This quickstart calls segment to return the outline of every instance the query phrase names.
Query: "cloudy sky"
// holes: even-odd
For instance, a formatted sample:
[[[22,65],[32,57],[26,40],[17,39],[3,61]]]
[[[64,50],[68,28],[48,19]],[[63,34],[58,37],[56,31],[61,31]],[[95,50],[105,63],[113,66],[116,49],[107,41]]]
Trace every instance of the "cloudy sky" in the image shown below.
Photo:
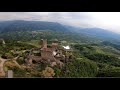
[[[120,33],[120,12],[0,12],[0,21],[15,20],[30,20],[43,21],[47,21],[58,22],[63,24],[76,26],[81,27],[87,27],[91,28],[93,27],[97,27],[109,30],[115,32]]]

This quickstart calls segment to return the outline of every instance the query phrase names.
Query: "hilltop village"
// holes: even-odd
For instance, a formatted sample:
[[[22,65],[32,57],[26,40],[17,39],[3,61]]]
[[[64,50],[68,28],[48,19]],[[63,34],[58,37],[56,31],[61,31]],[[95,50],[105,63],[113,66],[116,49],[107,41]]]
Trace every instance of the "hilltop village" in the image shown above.
[[[64,63],[70,60],[71,56],[66,56],[66,52],[70,52],[70,51],[69,47],[67,50],[65,47],[65,46],[61,48],[59,47],[58,46],[58,41],[56,40],[52,41],[52,43],[48,48],[47,41],[48,40],[45,40],[41,39],[41,45],[40,46],[42,47],[35,49],[37,48],[33,48],[32,50],[24,52],[28,55],[26,55],[27,57],[25,60],[25,62],[29,65],[30,65],[34,62],[37,62],[35,63],[40,62],[45,62],[49,63],[52,67],[56,65],[58,65],[61,69],[62,67],[64,64]]]
[[[71,50],[69,46],[64,46],[60,47],[58,43],[58,40],[57,39],[53,40],[52,41],[50,45],[47,44],[47,39],[41,39],[40,43],[40,47],[38,48],[33,48],[29,50],[23,50],[22,53],[24,53],[24,57],[25,56],[23,61],[24,67],[32,67],[36,64],[42,64],[40,63],[47,64],[48,67],[47,67],[50,71],[49,66],[50,67],[58,66],[61,69],[64,65],[67,62],[71,60],[71,56],[72,55],[66,54],[71,52]],[[16,65],[21,68],[21,67],[17,61],[18,57],[19,59],[19,54],[18,52],[18,56],[15,57],[11,59],[7,58],[8,59],[1,57],[0,58],[0,75],[3,77],[14,77],[14,73],[13,70],[9,70],[5,71],[4,68],[4,63],[10,61],[12,61]],[[2,39],[1,38],[2,44],[5,44],[5,41]],[[11,50],[12,53],[16,54],[14,50]],[[8,66],[10,67],[12,66],[9,66],[10,64]]]

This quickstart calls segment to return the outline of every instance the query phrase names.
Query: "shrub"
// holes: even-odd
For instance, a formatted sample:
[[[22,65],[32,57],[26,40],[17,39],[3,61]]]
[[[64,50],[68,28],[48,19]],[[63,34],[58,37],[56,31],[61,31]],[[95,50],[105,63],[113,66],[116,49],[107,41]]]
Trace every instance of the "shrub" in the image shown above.
[[[54,77],[60,77],[61,73],[61,69],[57,66],[54,66],[53,68],[55,73]]]
[[[11,59],[15,57],[10,53],[5,53],[2,55],[2,58],[9,59]]]
[[[41,76],[46,77],[53,77],[55,74],[53,69],[49,67],[46,67],[45,70],[44,69],[41,73]]]
[[[16,60],[20,65],[25,63],[24,58],[25,57],[20,57]]]

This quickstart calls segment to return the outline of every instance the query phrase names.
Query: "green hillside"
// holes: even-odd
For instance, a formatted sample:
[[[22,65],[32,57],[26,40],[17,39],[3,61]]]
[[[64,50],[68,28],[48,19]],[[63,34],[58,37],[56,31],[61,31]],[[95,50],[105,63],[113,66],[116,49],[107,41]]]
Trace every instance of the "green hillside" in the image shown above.
[[[51,69],[53,69],[55,74],[54,77],[120,77],[120,58],[119,60],[120,51],[115,48],[110,46],[106,46],[97,44],[92,44],[74,43],[74,44],[68,40],[68,42],[67,42],[72,48],[72,60],[66,63],[65,64],[63,68],[61,69],[56,66]],[[37,63],[33,66],[28,68],[24,65],[24,61],[25,55],[23,52],[25,50],[29,50],[33,48],[38,48],[39,46],[40,41],[39,40],[23,41],[14,41],[10,40],[5,42],[7,43],[4,46],[1,42],[0,49],[0,55],[4,58],[12,59],[13,58],[19,55],[19,57],[17,61],[21,67],[20,69],[16,64],[15,64],[11,61],[7,61],[4,68],[7,69],[11,69],[14,71],[15,77],[42,77],[40,73],[41,72],[47,67],[47,64],[39,63],[38,65]],[[13,52],[14,49],[14,54]]]
[[[69,30],[64,26],[58,23],[46,22],[37,22],[17,21],[12,21],[14,22],[8,21],[10,22],[0,22],[0,65],[2,61],[2,60],[6,60],[4,63],[3,68],[6,73],[9,70],[13,70],[14,74],[14,77],[44,77],[49,76],[54,78],[59,77],[111,77],[120,77],[120,41],[118,40],[102,38],[97,37],[98,33],[99,35],[99,29],[96,35],[96,36],[83,33],[70,31],[73,29],[73,30],[76,28],[72,28]],[[31,54],[31,50],[36,49],[40,51],[40,40],[43,39],[47,39],[48,45],[49,48],[51,43],[54,39],[58,40],[58,47],[61,49],[63,45],[65,46],[69,45],[70,47],[70,51],[63,52],[64,55],[61,57],[66,59],[62,62],[62,58],[61,61],[64,65],[60,69],[59,64],[53,67],[51,65],[51,62],[47,63],[46,62],[45,60],[40,62],[38,62],[34,60],[32,63],[32,65],[26,64],[26,59],[30,58],[29,55]],[[97,30],[96,29],[94,29],[92,33]],[[88,31],[84,31],[87,32],[91,33],[91,32],[87,30]],[[52,64],[56,64],[55,62]],[[40,55],[39,52],[38,55]],[[3,42],[4,39],[4,44]]]

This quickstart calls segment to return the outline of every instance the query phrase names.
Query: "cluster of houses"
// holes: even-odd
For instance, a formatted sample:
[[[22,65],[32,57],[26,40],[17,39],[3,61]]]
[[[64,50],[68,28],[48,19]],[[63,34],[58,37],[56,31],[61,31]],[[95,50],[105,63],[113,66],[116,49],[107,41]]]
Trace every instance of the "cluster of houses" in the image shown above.
[[[34,48],[30,50],[25,50],[26,57],[25,61],[27,65],[33,65],[35,63],[48,63],[52,67],[56,65],[60,67],[58,68],[63,68],[61,67],[65,64],[64,63],[68,62],[71,58],[71,56],[66,54],[66,52],[71,52],[70,49],[70,47],[69,46],[65,46],[59,47],[58,42],[58,40],[53,40],[51,44],[48,46],[47,41],[47,39],[41,39],[40,48]],[[13,78],[13,72],[12,70],[8,70],[7,74],[6,74],[8,78]],[[3,39],[2,38],[1,40],[4,45],[5,43]]]
[[[65,61],[66,63],[70,58],[70,56],[67,56],[65,53],[70,50],[70,47],[68,46],[64,46],[60,48],[59,46],[58,48],[58,41],[57,40],[53,40],[50,46],[48,48],[47,40],[41,39],[41,46],[40,44],[41,47],[36,49],[32,49],[27,56],[26,60],[25,60],[28,64],[32,64],[34,62],[46,62],[50,64],[52,66],[58,65],[58,66],[62,67]]]

